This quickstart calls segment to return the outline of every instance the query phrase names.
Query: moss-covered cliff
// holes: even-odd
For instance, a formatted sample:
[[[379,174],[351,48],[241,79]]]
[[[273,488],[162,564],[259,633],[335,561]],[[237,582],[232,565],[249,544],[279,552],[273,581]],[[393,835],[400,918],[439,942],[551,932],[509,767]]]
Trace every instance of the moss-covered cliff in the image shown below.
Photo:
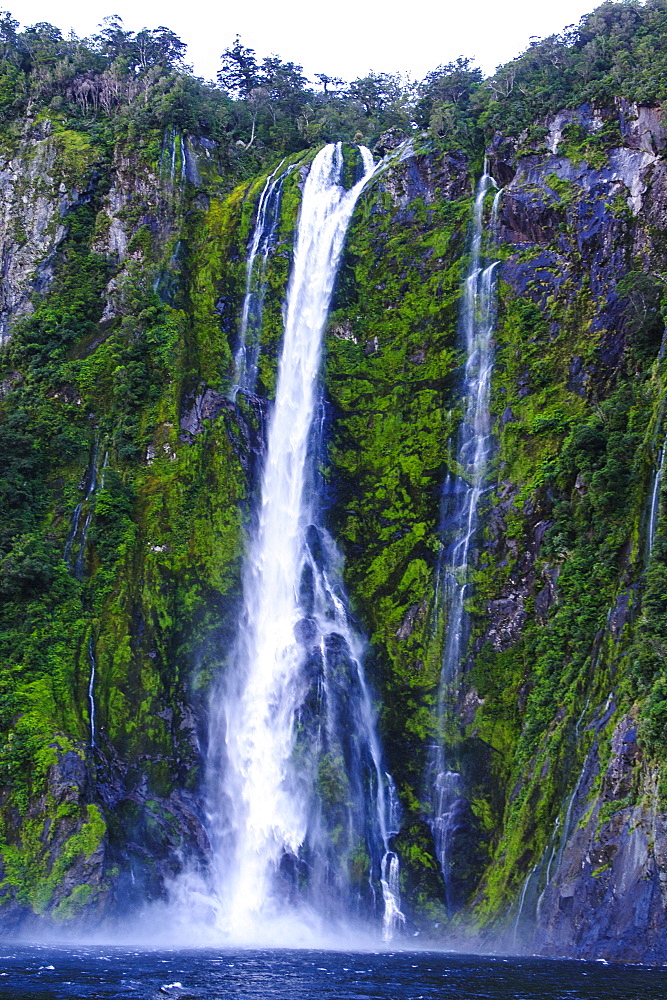
[[[613,92],[614,41],[591,72],[587,94],[545,83],[533,108],[510,89],[490,102],[468,66],[445,75],[426,83],[413,117],[426,133],[374,110],[364,126],[384,154],[408,130],[412,140],[366,188],[355,211],[330,313],[322,378],[327,446],[322,461],[327,525],[342,549],[352,609],[369,641],[365,666],[377,698],[381,741],[404,808],[396,843],[408,926],[434,938],[595,957],[664,960],[667,899],[667,699],[664,661],[666,576],[664,354],[667,197],[664,130],[654,92],[641,104],[641,45],[636,78]],[[209,853],[202,797],[209,681],[225,669],[239,609],[241,564],[273,392],[301,183],[320,137],[348,137],[352,104],[326,106],[327,132],[265,134],[248,150],[240,102],[187,91],[187,78],[156,62],[141,105],[129,96],[116,117],[73,114],[53,78],[10,62],[15,102],[5,106],[0,169],[1,294],[0,503],[0,919],[8,926],[111,918],[142,901],[164,898],[169,880],[185,862],[205,866]],[[501,195],[495,358],[491,392],[494,444],[467,606],[472,632],[461,673],[447,689],[444,735],[436,718],[445,625],[441,608],[442,485],[456,470],[455,441],[462,414],[460,302],[474,187],[485,146]],[[268,259],[257,391],[230,395],[250,236],[265,178],[282,161],[286,170],[275,246]],[[464,789],[453,847],[449,907],[433,844],[427,775],[430,747],[442,738]],[[616,39],[631,5],[606,4],[593,36]],[[547,43],[516,62],[514,73],[535,89]],[[582,31],[562,74],[574,73],[592,42]],[[655,32],[656,2],[642,16]],[[95,68],[102,94],[106,62]]]
[[[501,258],[492,399],[495,448],[473,571],[472,634],[463,674],[449,691],[448,755],[464,782],[466,802],[453,843],[454,910],[445,921],[445,934],[571,954],[661,958],[664,929],[663,732],[660,628],[661,480],[656,481],[664,443],[663,301],[665,188],[662,131],[657,114],[626,104],[604,114],[585,107],[547,120],[544,138],[531,148],[497,137],[489,152],[491,171],[504,183],[497,251]],[[439,489],[454,461],[452,443],[460,417],[456,315],[471,189],[464,162],[417,156],[397,168],[370,198],[374,206],[350,233],[346,276],[331,323],[327,376],[333,411],[330,457],[335,492],[331,516],[346,552],[348,584],[369,634],[389,759],[399,780],[407,815],[399,843],[409,913],[420,928],[440,917],[443,898],[428,827],[427,752],[436,731],[435,702],[442,652],[438,613]]]

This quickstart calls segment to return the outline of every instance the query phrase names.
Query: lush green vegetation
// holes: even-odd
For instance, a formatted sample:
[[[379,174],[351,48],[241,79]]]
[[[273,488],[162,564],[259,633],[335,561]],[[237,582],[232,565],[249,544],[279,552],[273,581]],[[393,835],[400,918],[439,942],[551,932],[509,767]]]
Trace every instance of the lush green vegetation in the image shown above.
[[[350,83],[318,73],[313,83],[304,77],[302,67],[274,56],[260,58],[239,39],[222,54],[217,85],[198,79],[184,65],[185,45],[165,27],[131,33],[116,16],[107,17],[91,39],[64,38],[58,28],[42,22],[21,32],[10,14],[4,13],[0,22],[0,117],[4,125],[1,140],[6,147],[20,134],[23,115],[42,111],[61,123],[63,152],[72,162],[86,156],[89,142],[107,149],[115,142],[128,141],[150,160],[155,160],[167,127],[207,137],[216,142],[227,179],[254,176],[267,160],[329,141],[361,139],[373,145],[384,134],[400,137],[425,129],[451,149],[462,149],[477,157],[496,132],[532,141],[541,138],[545,115],[588,102],[597,108],[612,108],[619,98],[651,105],[667,98],[667,9],[664,0],[607,2],[559,35],[534,41],[527,51],[486,79],[467,56],[433,70],[420,83],[383,73],[371,73]]]
[[[398,844],[409,908],[416,923],[447,920],[426,812],[424,773],[434,737],[443,633],[437,593],[441,483],[449,470],[460,415],[458,311],[473,179],[498,132],[510,165],[520,150],[542,152],[548,114],[587,102],[600,112],[601,127],[574,122],[565,129],[560,152],[583,170],[602,168],[621,139],[618,99],[656,105],[667,98],[667,5],[664,1],[606,3],[562,35],[539,41],[488,80],[464,57],[415,83],[378,73],[347,83],[321,74],[313,85],[298,66],[235,44],[223,54],[216,85],[192,77],[179,39],[164,27],[133,34],[110,17],[91,40],[67,38],[47,23],[21,31],[8,13],[0,17],[0,155],[16,174],[14,237],[20,250],[34,242],[34,192],[54,209],[44,225],[48,246],[25,267],[31,307],[14,317],[11,339],[0,355],[0,899],[69,920],[84,906],[97,903],[150,842],[153,862],[171,865],[187,834],[174,817],[178,792],[199,790],[203,702],[211,676],[224,667],[237,613],[243,532],[256,486],[255,446],[274,385],[302,167],[327,140],[363,141],[381,152],[412,136],[416,156],[373,181],[358,204],[334,300],[327,339],[328,452],[323,470],[330,524],[346,555],[346,578],[354,608],[369,638],[368,672],[379,698],[382,735],[406,814]],[[602,205],[605,267],[580,237],[588,199],[582,183],[545,172],[529,191],[540,211],[540,241],[506,239],[507,281],[501,281],[492,403],[497,447],[469,606],[473,628],[468,661],[447,729],[449,759],[463,774],[469,802],[455,864],[456,898],[484,925],[498,921],[547,847],[610,693],[615,706],[601,733],[600,794],[610,732],[623,711],[637,718],[644,757],[667,788],[667,686],[665,680],[667,553],[664,476],[655,546],[648,561],[647,504],[664,429],[665,361],[658,355],[665,319],[665,232],[658,215],[632,216],[622,190]],[[283,159],[287,168],[277,240],[268,264],[257,399],[228,401],[249,234],[266,176]],[[88,696],[92,654],[96,664],[97,747],[92,751]],[[520,624],[498,637],[496,606],[510,600]],[[640,792],[638,777],[631,794],[603,803],[599,823],[632,804]],[[210,392],[215,414],[199,420],[196,406]],[[73,892],[62,889],[67,870],[81,881]],[[149,893],[159,893],[164,870],[151,875]]]

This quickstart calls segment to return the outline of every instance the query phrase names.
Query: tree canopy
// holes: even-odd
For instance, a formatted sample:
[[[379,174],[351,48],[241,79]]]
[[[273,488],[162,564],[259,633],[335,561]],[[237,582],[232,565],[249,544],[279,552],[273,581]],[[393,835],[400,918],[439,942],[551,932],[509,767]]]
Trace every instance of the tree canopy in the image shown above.
[[[0,122],[8,124],[30,112],[48,111],[97,136],[141,138],[167,126],[196,131],[234,152],[235,170],[242,170],[241,151],[247,153],[247,171],[255,170],[261,161],[327,141],[361,139],[374,145],[386,131],[405,136],[425,130],[440,144],[478,157],[496,132],[518,137],[544,122],[549,113],[587,103],[599,108],[611,107],[619,97],[656,106],[667,100],[667,0],[608,0],[574,26],[547,38],[533,40],[527,50],[486,79],[471,58],[464,56],[434,69],[419,83],[398,75],[372,71],[350,83],[323,71],[308,81],[301,66],[272,54],[261,57],[238,37],[222,54],[216,82],[204,82],[184,62],[187,46],[166,26],[127,31],[118,15],[107,16],[90,39],[64,38],[60,29],[43,21],[22,30],[10,12],[0,12]]]

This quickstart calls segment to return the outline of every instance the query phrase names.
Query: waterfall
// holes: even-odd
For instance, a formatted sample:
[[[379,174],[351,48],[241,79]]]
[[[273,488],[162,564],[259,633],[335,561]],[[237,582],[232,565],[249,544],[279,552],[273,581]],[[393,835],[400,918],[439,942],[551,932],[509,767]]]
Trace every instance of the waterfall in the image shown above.
[[[160,179],[167,184],[173,194],[180,190],[183,184],[184,160],[184,138],[176,129],[168,128],[164,132],[158,166]],[[180,171],[176,166],[180,157]]]
[[[476,191],[472,226],[470,259],[465,281],[461,313],[461,330],[466,352],[463,395],[465,409],[459,431],[456,475],[449,474],[443,487],[442,508],[443,552],[440,572],[442,601],[446,614],[446,635],[438,698],[439,740],[433,752],[430,766],[431,804],[431,825],[437,854],[445,881],[448,909],[453,905],[451,881],[451,841],[462,820],[465,809],[461,776],[447,767],[442,739],[449,687],[459,674],[468,631],[465,601],[469,588],[469,570],[471,550],[478,526],[478,507],[483,490],[491,448],[489,399],[493,357],[493,336],[495,316],[495,271],[498,261],[488,262],[483,258],[484,217],[485,203],[490,189],[497,186],[485,168]],[[496,231],[501,191],[494,198],[489,229]]]
[[[527,893],[531,882],[537,873],[539,874],[539,865],[535,865],[528,874],[524,882],[522,890],[519,899],[517,914],[514,925],[512,942],[515,947],[517,943],[517,939]]]
[[[91,455],[83,487],[85,491],[84,497],[76,506],[70,523],[70,527],[64,548],[63,557],[69,569],[78,580],[82,580],[83,576],[87,535],[93,515],[93,509],[88,509],[81,528],[81,517],[85,507],[89,504],[97,489],[97,468],[98,446],[96,441],[91,450]],[[75,545],[77,550],[75,559],[74,554]]]
[[[96,670],[96,661],[94,649],[93,637],[91,632],[88,648],[90,668],[88,691],[90,722],[90,746],[94,749],[96,745],[95,737],[96,733],[95,726],[96,722],[94,693]]]
[[[341,143],[325,147],[315,158],[305,182],[287,298],[284,337],[261,486],[261,499],[243,573],[243,608],[236,642],[226,669],[211,695],[207,773],[208,830],[212,846],[216,923],[237,940],[260,942],[286,918],[299,917],[303,925],[331,924],[371,908],[376,886],[382,890],[384,936],[388,939],[402,920],[398,890],[398,859],[390,846],[399,819],[394,785],[383,770],[374,712],[363,669],[363,642],[350,617],[341,577],[341,556],[321,521],[317,500],[316,461],[321,421],[316,420],[322,338],[346,231],[358,197],[375,169],[370,152],[360,148],[364,174],[350,190],[342,188],[343,158]],[[271,184],[267,182],[264,205],[268,214]],[[261,253],[261,237],[253,240],[256,254]],[[360,872],[370,870],[370,886]]]
[[[83,581],[88,531],[94,515],[95,494],[98,488],[98,480],[97,463],[100,443],[96,440],[91,449],[90,461],[81,488],[85,490],[84,497],[76,506],[72,516],[63,554],[64,561],[77,580]],[[88,656],[90,667],[87,694],[89,706],[90,728],[90,746],[93,750],[96,745],[95,710],[94,690],[95,686],[96,666],[93,638],[91,633],[88,645]],[[105,451],[99,484],[103,489],[106,470],[108,466],[109,452]],[[82,522],[82,515],[85,509],[86,512]],[[73,556],[76,546],[76,557]]]
[[[664,470],[665,456],[667,449],[667,438],[659,450],[653,480],[646,541],[646,562],[650,559],[653,547],[657,525],[659,506],[660,487]]]
[[[235,397],[238,391],[253,391],[256,379],[266,282],[266,272],[269,255],[274,244],[276,231],[279,223],[283,181],[294,167],[281,172],[284,160],[267,179],[259,199],[256,219],[246,266],[246,282],[239,333],[239,341],[234,360],[234,376],[231,397]]]

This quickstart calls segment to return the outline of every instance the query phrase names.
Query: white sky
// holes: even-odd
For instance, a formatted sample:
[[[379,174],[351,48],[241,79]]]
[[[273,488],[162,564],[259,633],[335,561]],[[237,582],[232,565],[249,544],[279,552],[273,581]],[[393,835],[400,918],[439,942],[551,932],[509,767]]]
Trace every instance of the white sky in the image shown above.
[[[238,32],[244,45],[255,49],[259,57],[274,54],[302,65],[307,76],[320,72],[350,80],[369,72],[404,72],[419,80],[430,70],[461,55],[471,56],[487,75],[527,47],[531,36],[543,37],[560,31],[600,4],[601,0],[562,0],[558,4],[513,0],[404,0],[371,4],[366,0],[262,0],[231,0],[229,4],[198,0],[42,0],[5,0],[4,5],[24,27],[45,20],[68,32],[72,27],[79,37],[91,36],[104,16],[119,13],[127,29],[133,31],[165,25],[189,45],[186,59],[198,75],[214,79],[221,52],[232,44]]]

